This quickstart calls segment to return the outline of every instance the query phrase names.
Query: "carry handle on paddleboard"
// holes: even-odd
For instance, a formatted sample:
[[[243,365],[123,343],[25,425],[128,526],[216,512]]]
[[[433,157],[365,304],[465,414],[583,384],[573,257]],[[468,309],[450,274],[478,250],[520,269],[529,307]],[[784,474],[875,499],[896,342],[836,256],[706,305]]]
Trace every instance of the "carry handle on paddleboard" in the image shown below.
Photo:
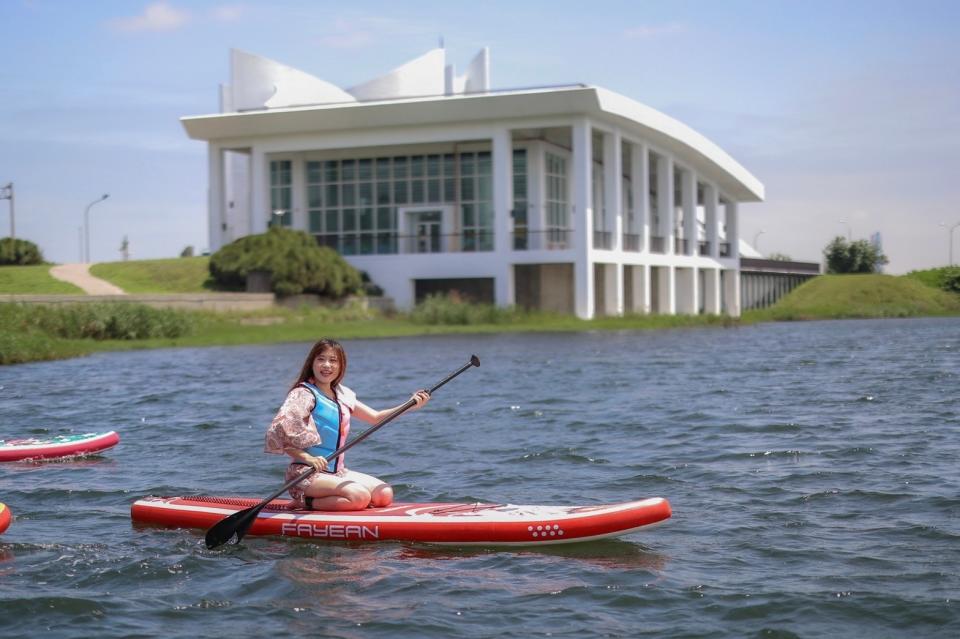
[[[216,548],[236,537],[235,543],[239,543],[252,525],[260,511],[294,485],[315,473],[316,469],[312,467],[284,484],[281,488],[255,506],[238,512],[225,518],[210,528],[206,533],[205,540],[208,549]],[[331,461],[365,439],[416,404],[416,400],[411,398],[380,422],[365,431],[351,441],[324,457],[327,461]],[[438,389],[471,367],[480,367],[480,360],[476,355],[472,355],[469,362],[445,378],[427,391],[431,395]]]

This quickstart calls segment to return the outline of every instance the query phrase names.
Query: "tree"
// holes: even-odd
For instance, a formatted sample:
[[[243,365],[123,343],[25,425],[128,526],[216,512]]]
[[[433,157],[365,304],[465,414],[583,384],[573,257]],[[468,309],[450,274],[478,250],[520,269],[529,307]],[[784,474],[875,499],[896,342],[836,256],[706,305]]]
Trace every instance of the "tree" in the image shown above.
[[[841,274],[850,273],[869,273],[878,272],[880,268],[889,261],[879,248],[865,240],[860,240],[849,242],[841,236],[836,236],[824,249],[827,273]]]
[[[243,237],[222,248],[211,256],[209,268],[212,277],[219,286],[226,289],[242,290],[246,285],[248,274],[265,271],[270,274],[271,290],[281,296],[309,293],[335,298],[360,291],[362,287],[362,276],[333,249],[319,246],[314,237],[305,232],[273,226],[265,233]]]
[[[767,260],[778,261],[793,261],[792,257],[788,255],[781,253],[773,253],[767,256]]]
[[[41,252],[37,245],[27,240],[5,237],[0,240],[0,266],[5,265],[24,265],[43,264],[44,260]]]

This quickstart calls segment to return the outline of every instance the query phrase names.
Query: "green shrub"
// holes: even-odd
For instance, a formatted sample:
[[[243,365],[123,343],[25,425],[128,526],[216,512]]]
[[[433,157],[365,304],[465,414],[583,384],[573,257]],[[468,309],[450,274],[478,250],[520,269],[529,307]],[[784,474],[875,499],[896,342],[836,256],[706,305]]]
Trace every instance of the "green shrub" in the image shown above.
[[[304,293],[313,293],[332,298],[338,298],[359,291],[362,285],[360,273],[332,249],[319,246],[313,237],[305,232],[276,227],[271,227],[267,233],[243,237],[217,251],[209,260],[210,273],[218,286],[230,290],[244,290],[249,272],[264,271],[271,273],[271,288],[277,295],[286,296]]]
[[[909,272],[906,277],[917,280],[929,286],[950,292],[960,293],[960,266],[950,266]]]
[[[136,303],[83,303],[57,306],[38,305],[29,307],[16,305],[11,316],[4,318],[12,323],[11,328],[26,332],[39,331],[52,336],[69,339],[126,340],[157,338],[173,338],[187,335],[195,331],[196,323],[194,316],[186,312],[169,309],[157,309]]]
[[[954,268],[951,272],[945,275],[942,286],[944,290],[957,293],[960,293],[960,268]]]
[[[413,323],[432,325],[463,325],[486,324],[501,324],[514,321],[523,317],[523,312],[513,308],[502,308],[488,304],[476,304],[463,301],[457,296],[451,296],[440,294],[428,295],[428,296],[410,312],[410,319]]]
[[[37,245],[27,240],[5,237],[0,240],[0,265],[33,265],[45,263],[41,252]]]

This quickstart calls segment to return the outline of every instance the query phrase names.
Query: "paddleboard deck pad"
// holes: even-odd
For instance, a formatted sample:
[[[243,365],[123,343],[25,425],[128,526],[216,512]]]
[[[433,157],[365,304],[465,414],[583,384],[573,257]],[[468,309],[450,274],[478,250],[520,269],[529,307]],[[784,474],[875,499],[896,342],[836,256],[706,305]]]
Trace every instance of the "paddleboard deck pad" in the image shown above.
[[[104,450],[116,445],[119,441],[119,435],[113,431],[103,433],[92,433],[36,438],[27,438],[4,440],[0,440],[0,462],[5,462],[25,460],[49,459],[70,456],[90,454]]]
[[[247,534],[298,537],[322,541],[334,540],[364,542],[396,541],[456,545],[501,545],[524,546],[581,542],[628,534],[671,517],[670,504],[664,498],[651,498],[624,503],[570,507],[476,503],[396,503],[388,507],[338,512],[293,509],[289,500],[275,499],[260,512]],[[147,497],[137,500],[131,507],[131,519],[137,523],[171,527],[207,529],[232,514],[260,503],[258,499],[233,497],[186,496],[182,497]]]

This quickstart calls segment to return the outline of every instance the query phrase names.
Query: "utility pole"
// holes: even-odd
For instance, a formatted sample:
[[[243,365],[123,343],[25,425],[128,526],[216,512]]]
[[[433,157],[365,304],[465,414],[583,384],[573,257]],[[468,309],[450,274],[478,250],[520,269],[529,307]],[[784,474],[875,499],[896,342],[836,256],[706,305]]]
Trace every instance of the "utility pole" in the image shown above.
[[[15,239],[15,214],[14,185],[12,181],[10,183],[0,188],[0,199],[8,199],[10,202],[10,235],[11,239]]]

